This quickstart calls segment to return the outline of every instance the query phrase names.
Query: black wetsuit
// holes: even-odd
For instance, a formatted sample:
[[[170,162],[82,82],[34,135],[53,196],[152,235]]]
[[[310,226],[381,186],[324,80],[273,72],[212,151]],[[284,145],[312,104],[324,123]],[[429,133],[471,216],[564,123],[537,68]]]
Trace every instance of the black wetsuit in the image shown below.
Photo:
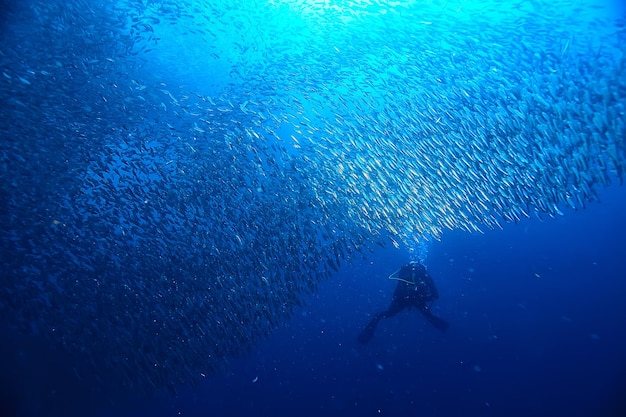
[[[399,280],[394,292],[392,301],[387,310],[382,312],[377,313],[359,335],[358,339],[360,343],[366,343],[370,341],[373,336],[379,321],[383,318],[389,318],[394,316],[406,308],[416,307],[433,326],[442,331],[447,330],[449,324],[444,320],[432,314],[430,310],[430,304],[439,297],[435,284],[423,265],[413,262],[403,266],[392,278]]]

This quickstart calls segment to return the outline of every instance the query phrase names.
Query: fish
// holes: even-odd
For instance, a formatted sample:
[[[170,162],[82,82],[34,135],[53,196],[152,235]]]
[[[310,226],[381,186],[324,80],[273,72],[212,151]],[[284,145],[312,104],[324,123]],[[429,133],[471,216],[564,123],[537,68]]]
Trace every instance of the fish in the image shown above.
[[[604,48],[600,51],[585,32],[590,26],[581,13],[552,17],[562,1],[533,0],[534,8],[519,8],[496,23],[487,14],[409,3],[397,5],[383,14],[369,10],[280,7],[259,2],[242,9],[236,0],[204,0],[201,15],[190,0],[153,3],[69,0],[63,4],[32,0],[10,27],[32,20],[28,34],[3,39],[3,74],[0,91],[7,103],[0,108],[2,168],[0,174],[9,209],[0,212],[2,255],[6,278],[0,291],[0,312],[18,335],[36,335],[75,358],[77,378],[85,381],[109,368],[96,390],[157,390],[174,384],[192,384],[225,367],[230,359],[245,354],[295,313],[308,294],[347,263],[381,246],[410,247],[457,229],[475,233],[511,222],[562,216],[585,207],[611,181],[622,182],[626,163],[623,30],[607,21],[599,34]],[[482,6],[488,11],[512,8],[520,3],[490,0]],[[286,19],[286,11],[303,15]],[[136,55],[150,46],[151,54]]]

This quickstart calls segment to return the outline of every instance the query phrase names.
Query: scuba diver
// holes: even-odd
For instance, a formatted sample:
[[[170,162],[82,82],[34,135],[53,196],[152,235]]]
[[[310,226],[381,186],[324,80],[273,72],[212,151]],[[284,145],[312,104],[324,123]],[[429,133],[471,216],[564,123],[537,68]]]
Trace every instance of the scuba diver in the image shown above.
[[[434,327],[443,332],[449,327],[449,323],[431,313],[430,309],[433,301],[439,298],[438,293],[433,280],[427,272],[425,266],[417,262],[411,262],[401,267],[398,271],[391,274],[388,278],[399,281],[393,295],[392,301],[387,310],[376,314],[358,336],[358,341],[363,344],[368,343],[374,335],[378,322],[383,318],[389,318],[394,316],[406,308],[416,307],[422,314]]]

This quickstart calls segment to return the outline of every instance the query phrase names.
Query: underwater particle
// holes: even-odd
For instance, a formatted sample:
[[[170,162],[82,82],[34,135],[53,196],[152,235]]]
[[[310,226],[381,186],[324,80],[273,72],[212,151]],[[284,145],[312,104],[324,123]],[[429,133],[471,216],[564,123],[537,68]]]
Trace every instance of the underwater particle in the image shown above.
[[[474,365],[473,368],[474,371],[478,373],[482,372],[482,368],[478,365]]]
[[[184,92],[117,76],[135,61],[125,45],[119,51],[98,46],[119,44],[119,18],[144,15],[142,2],[126,2],[113,17],[106,2],[93,2],[85,16],[77,14],[72,33],[86,32],[102,40],[86,48],[82,58],[73,50],[54,49],[55,62],[22,44],[5,56],[6,68],[46,68],[53,76],[37,78],[36,71],[0,76],[7,95],[21,97],[9,102],[8,136],[19,137],[29,125],[29,146],[7,142],[7,160],[21,161],[24,176],[2,170],[3,182],[23,191],[10,196],[9,206],[25,216],[4,216],[2,236],[10,236],[12,248],[5,255],[5,270],[18,271],[2,286],[28,305],[3,304],[3,314],[14,328],[41,332],[62,320],[64,324],[50,333],[50,343],[85,357],[86,374],[120,363],[110,386],[123,379],[126,387],[165,386],[172,380],[192,382],[200,369],[213,373],[294,314],[302,296],[315,290],[318,281],[329,278],[342,262],[389,233],[394,247],[440,236],[443,230],[461,229],[472,232],[531,217],[562,215],[559,207],[581,208],[596,198],[597,189],[625,171],[623,136],[623,64],[620,37],[606,39],[603,66],[580,65],[593,43],[559,46],[558,37],[529,36],[527,44],[499,46],[488,40],[504,38],[513,25],[461,24],[449,47],[461,60],[437,60],[418,46],[438,40],[442,24],[414,34],[414,12],[388,14],[383,23],[407,30],[379,31],[353,23],[350,35],[368,34],[366,44],[338,42],[335,48],[347,70],[342,82],[351,88],[338,90],[328,76],[328,39],[308,38],[306,54],[288,54],[293,42],[288,35],[267,39],[268,60],[285,57],[286,63],[260,72],[242,67],[236,87],[224,98]],[[51,204],[63,212],[62,233],[40,233],[36,222],[30,227],[20,219],[46,219]],[[51,135],[46,125],[32,124],[27,108],[45,108],[44,120],[57,120],[58,135]],[[64,30],[47,37],[55,25],[33,28],[33,40],[62,39]],[[403,49],[388,48],[389,60],[372,59],[380,45],[400,45],[415,52],[407,60]],[[140,25],[132,27],[143,52],[152,28]],[[77,100],[73,95],[97,75],[100,86]],[[299,141],[297,154],[280,143],[279,130]],[[483,40],[481,54],[466,53],[466,38]],[[227,34],[232,24],[218,16],[224,2],[208,0]],[[547,15],[532,15],[538,31],[555,23]],[[233,21],[248,20],[248,12],[267,17],[267,7],[250,8]],[[64,160],[66,149],[76,149],[75,165],[53,165]],[[76,59],[89,66],[89,71],[73,71],[68,64]],[[32,184],[58,184],[43,197]],[[79,12],[84,0],[69,0],[62,5]],[[23,253],[32,253],[33,268],[22,268]],[[582,100],[590,90],[600,92],[604,100]],[[58,84],[57,68],[73,73]],[[74,103],[79,112],[69,111],[68,105],[38,105],[42,103]],[[38,311],[38,321],[32,322],[22,311]],[[178,132],[195,134],[192,147]],[[165,146],[153,146],[155,138],[171,138]],[[151,346],[152,355],[135,348],[138,343]],[[58,278],[50,295],[47,274]],[[84,174],[57,177],[46,175],[63,172]],[[169,365],[154,367],[153,355]],[[489,68],[480,76],[473,68]],[[40,146],[58,154],[36,151]],[[29,91],[35,80],[41,88]],[[266,89],[268,79],[279,80]],[[114,337],[93,338],[114,332]]]

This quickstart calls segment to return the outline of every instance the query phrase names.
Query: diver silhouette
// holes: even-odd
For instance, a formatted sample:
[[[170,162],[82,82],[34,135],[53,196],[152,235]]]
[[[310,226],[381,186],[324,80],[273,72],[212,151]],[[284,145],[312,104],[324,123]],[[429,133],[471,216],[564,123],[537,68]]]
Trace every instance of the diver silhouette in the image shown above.
[[[430,309],[433,301],[439,298],[434,282],[423,265],[417,262],[410,262],[389,276],[389,279],[393,279],[398,281],[396,288],[393,295],[392,301],[387,310],[376,314],[358,336],[358,341],[363,344],[368,343],[374,335],[378,322],[383,318],[389,318],[394,316],[406,308],[416,307],[429,322],[436,328],[443,332],[449,327],[449,323],[431,313]]]

